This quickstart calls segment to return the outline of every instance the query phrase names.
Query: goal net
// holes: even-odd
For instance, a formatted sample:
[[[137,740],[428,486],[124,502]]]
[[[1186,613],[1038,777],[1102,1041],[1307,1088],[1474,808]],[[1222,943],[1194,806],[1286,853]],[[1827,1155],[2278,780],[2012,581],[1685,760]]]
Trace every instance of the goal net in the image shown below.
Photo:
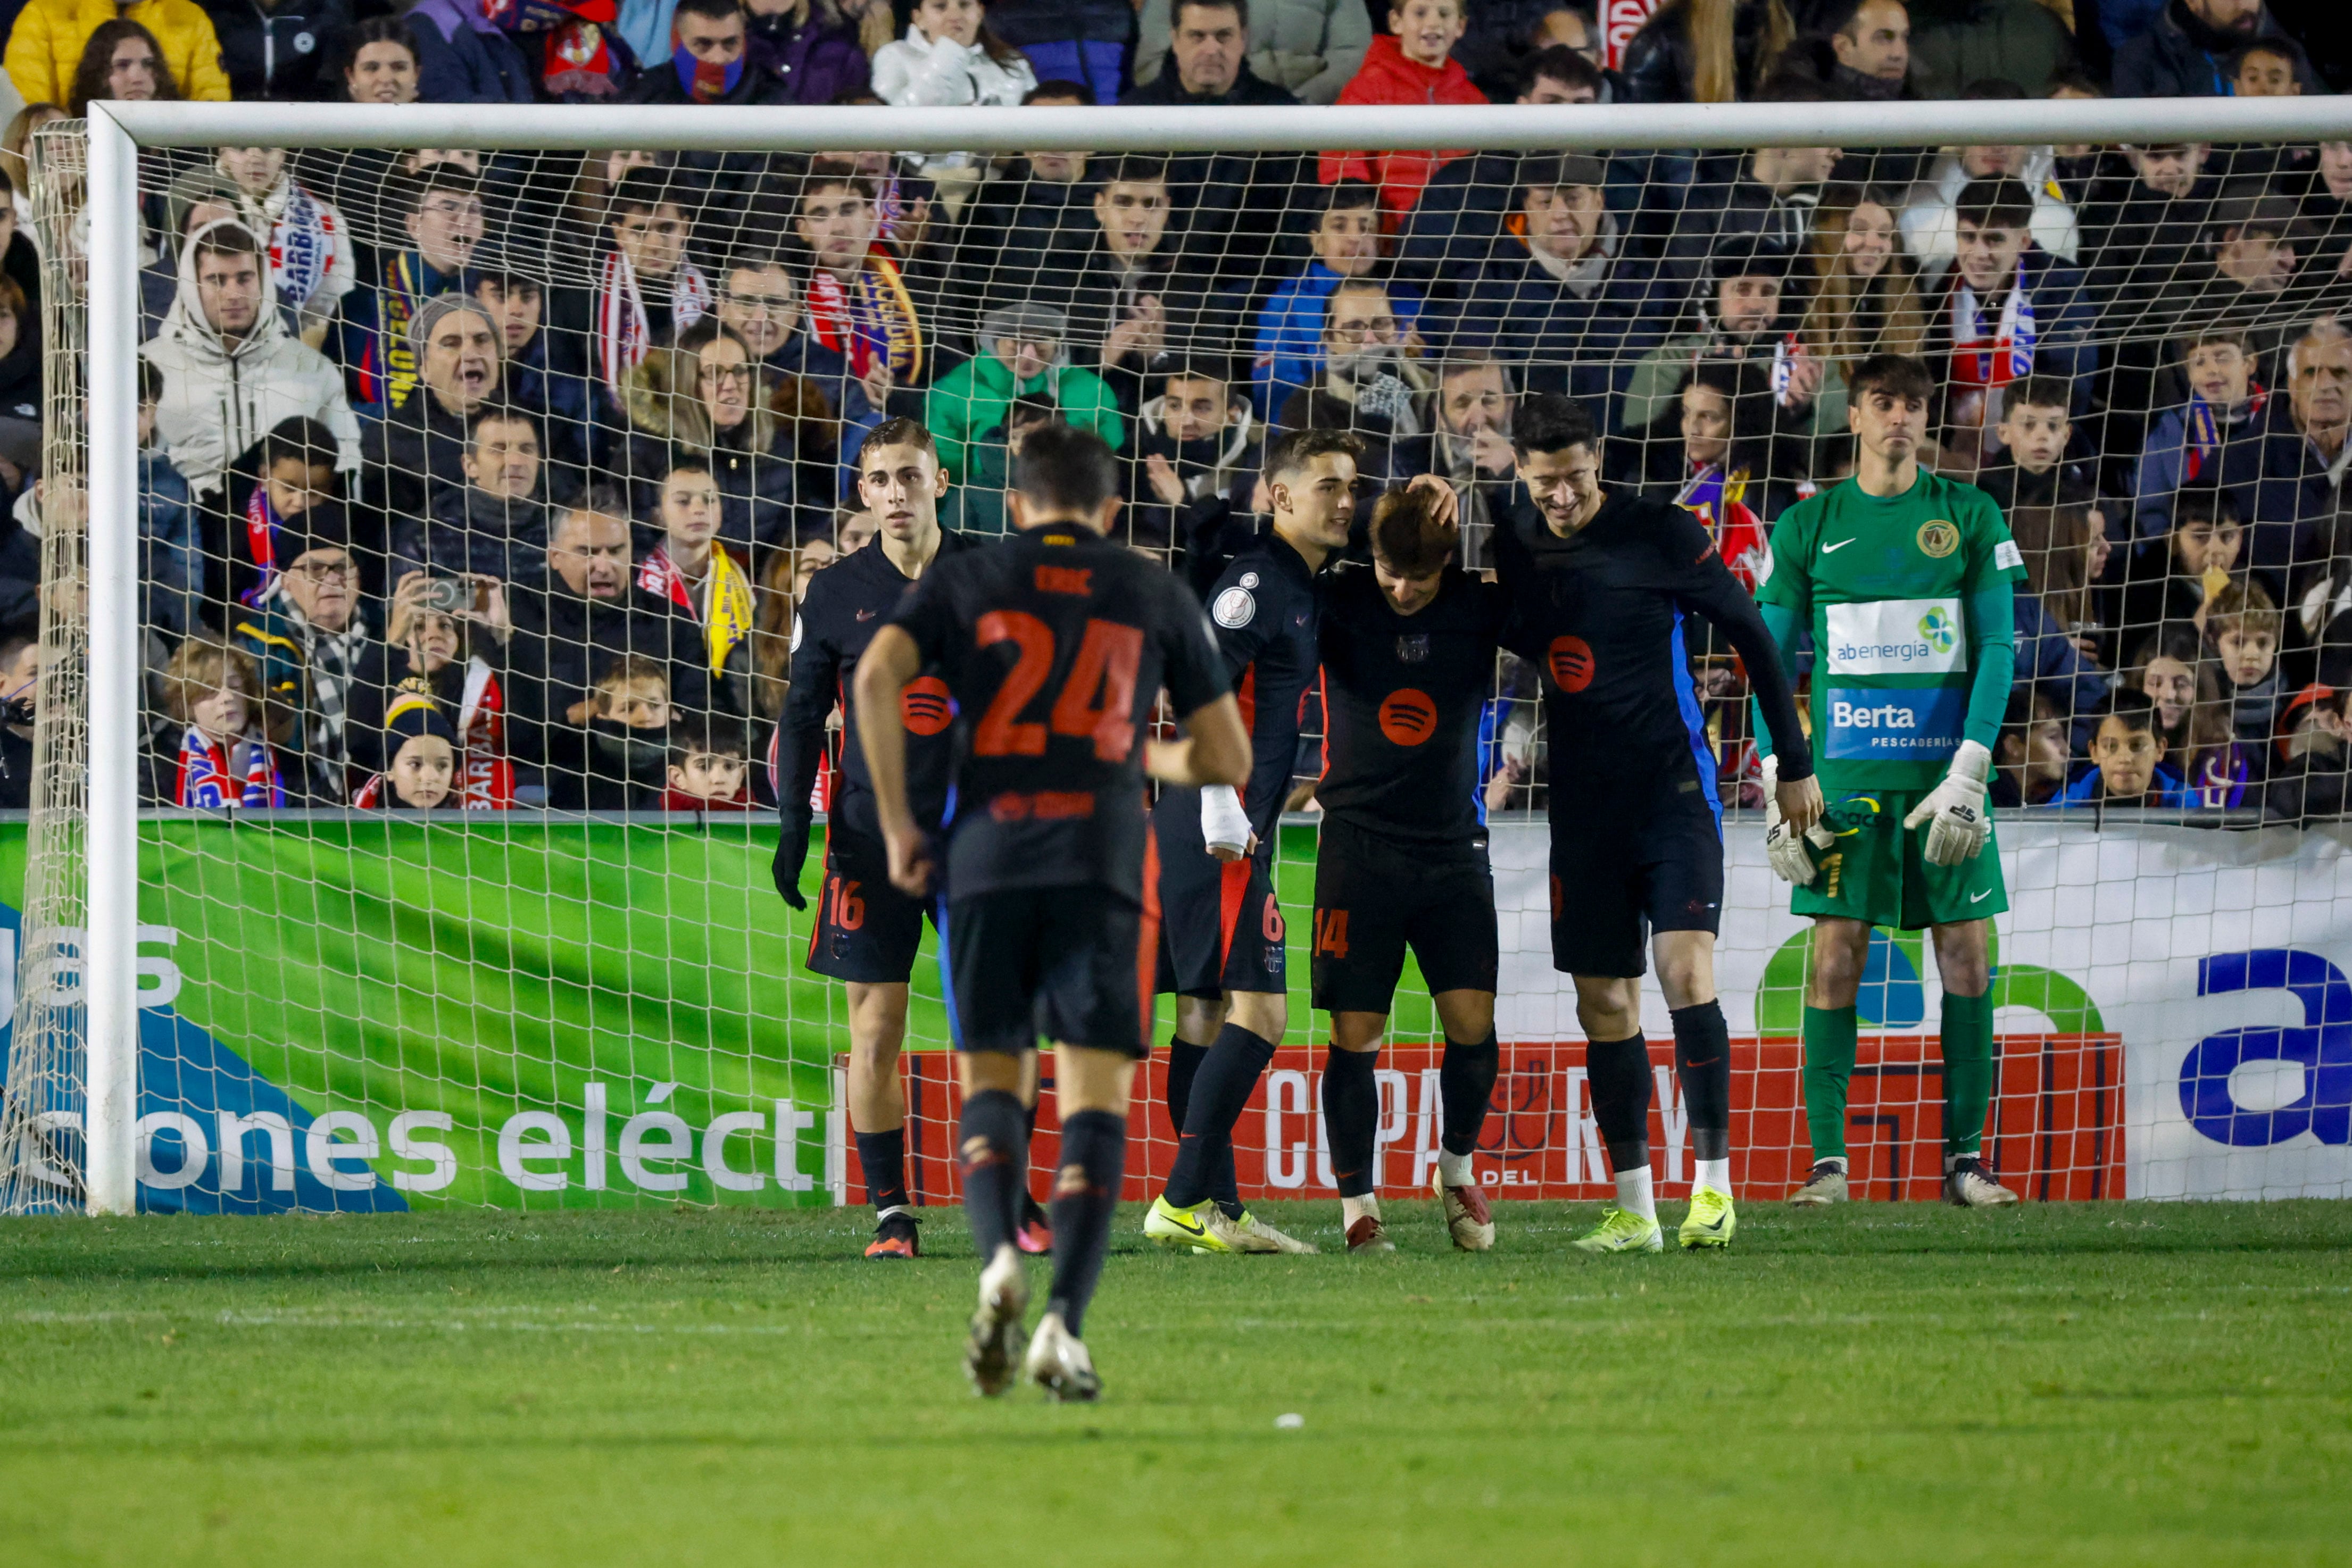
[[[845,989],[809,969],[817,915],[855,929],[864,892],[825,868],[840,725],[788,722],[801,595],[876,528],[856,483],[860,443],[892,419],[927,429],[948,476],[943,527],[1002,535],[1011,456],[1042,422],[1098,431],[1128,476],[1120,536],[1202,585],[1265,518],[1257,467],[1271,435],[1314,425],[1360,436],[1363,497],[1434,473],[1460,497],[1465,569],[1527,500],[1513,478],[1512,413],[1532,392],[1577,397],[1603,429],[1605,483],[1692,508],[1752,585],[1784,512],[1853,473],[1847,377],[1871,353],[1912,354],[1930,368],[1928,465],[1992,494],[2021,552],[2017,684],[1999,746],[1998,1087],[1987,1152],[2001,1179],[2035,1197],[2342,1195],[2352,1177],[2352,934],[2343,862],[2352,549],[2337,525],[2352,383],[2352,117],[2326,100],[2084,101],[1163,112],[1049,106],[1013,110],[528,110],[110,104],[37,134],[26,225],[38,250],[39,407],[0,410],[1,460],[26,471],[0,742],[15,997],[0,1134],[0,1208],[205,1211],[865,1201],[847,1129]],[[1549,771],[1538,670],[1500,653],[1478,747],[1501,925],[1503,1068],[1476,1171],[1496,1197],[1585,1197],[1608,1190],[1570,982],[1550,967]],[[1736,1044],[1734,1179],[1776,1198],[1809,1165],[1798,1042],[1808,936],[1765,864],[1745,670],[1717,633],[1685,626],[1686,715],[1722,810],[1728,873],[1717,968]],[[1246,1196],[1330,1197],[1309,970],[1349,936],[1313,910],[1322,699],[1311,691],[1276,861],[1292,1024],[1236,1141]],[[1932,1197],[1944,1128],[1933,943],[1893,930],[1872,940],[1848,1126],[1858,1194]],[[1440,1128],[1434,1010],[1409,964],[1381,1063],[1382,1190],[1426,1191]],[[931,935],[914,961],[903,1082],[919,1201],[952,1202],[953,1069]],[[1667,1195],[1691,1176],[1684,1103],[1661,1051],[1654,1142]],[[1154,1066],[1128,1196],[1149,1196],[1174,1150]],[[1870,656],[1934,660],[1953,633],[1928,608]],[[793,910],[771,883],[782,831],[811,836]]]

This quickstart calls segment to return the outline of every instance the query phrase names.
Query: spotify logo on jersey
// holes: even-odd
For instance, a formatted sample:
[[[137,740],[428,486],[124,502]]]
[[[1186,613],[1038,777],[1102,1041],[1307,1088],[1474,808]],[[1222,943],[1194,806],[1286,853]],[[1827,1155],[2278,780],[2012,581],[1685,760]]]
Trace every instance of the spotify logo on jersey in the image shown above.
[[[904,727],[909,734],[924,737],[935,737],[947,729],[952,721],[955,710],[949,689],[943,680],[934,676],[922,676],[910,683],[903,691],[901,702]]]
[[[1427,695],[1414,688],[1401,688],[1391,694],[1381,705],[1378,722],[1384,737],[1400,747],[1419,746],[1433,733],[1437,715],[1433,702]]]
[[[1583,639],[1570,635],[1555,638],[1548,649],[1547,664],[1555,684],[1565,692],[1582,692],[1591,683],[1595,670],[1591,648]]]

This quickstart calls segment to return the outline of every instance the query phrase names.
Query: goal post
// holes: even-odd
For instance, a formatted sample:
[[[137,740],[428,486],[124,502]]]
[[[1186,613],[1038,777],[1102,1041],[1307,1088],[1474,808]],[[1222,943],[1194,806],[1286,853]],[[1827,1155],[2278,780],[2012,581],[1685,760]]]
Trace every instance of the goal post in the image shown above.
[[[88,482],[85,608],[86,685],[44,676],[44,689],[80,701],[88,796],[73,840],[81,907],[42,934],[28,920],[19,952],[16,1063],[28,1055],[27,1024],[56,995],[59,940],[79,943],[76,998],[86,1017],[59,1038],[82,1051],[81,1166],[71,1184],[90,1214],[129,1214],[140,1207],[141,911],[142,766],[146,754],[138,357],[142,335],[142,154],[180,158],[222,147],[407,150],[449,147],[544,155],[627,148],[654,152],[802,154],[946,150],[1010,158],[1046,148],[1087,152],[1282,154],[1452,148],[1519,153],[1811,147],[1937,149],[1992,141],[2027,144],[2305,144],[2352,139],[2352,102],[2316,98],[2265,99],[1449,108],[1149,109],[767,109],[102,102],[89,105],[83,187],[88,291],[79,350],[86,354],[86,449],[69,465]],[[12,1067],[10,1104],[0,1108],[0,1194],[21,1194],[32,1111]],[[2053,841],[2046,852],[2053,878],[2073,877],[2085,862],[2077,848]],[[1543,946],[1536,916],[1523,911],[1504,939],[1531,952]],[[2133,1114],[2155,1126],[2164,1090],[2144,1086]],[[2252,891],[2235,862],[2211,868],[2210,884]],[[1575,1029],[1563,1003],[1544,1039],[1567,1040]],[[1760,905],[1779,890],[1748,877],[1743,895]],[[2227,1147],[2180,1153],[2183,1170]],[[2324,1186],[2335,1166],[2319,1161],[2309,1178]],[[55,223],[42,235],[53,252],[67,228]],[[1293,944],[1293,974],[1304,973],[1306,952]],[[1759,1014],[1756,1034],[1786,1033]],[[43,735],[68,733],[45,713]],[[1793,1100],[1758,1110],[1791,1113]],[[19,1196],[7,1207],[42,1207]]]

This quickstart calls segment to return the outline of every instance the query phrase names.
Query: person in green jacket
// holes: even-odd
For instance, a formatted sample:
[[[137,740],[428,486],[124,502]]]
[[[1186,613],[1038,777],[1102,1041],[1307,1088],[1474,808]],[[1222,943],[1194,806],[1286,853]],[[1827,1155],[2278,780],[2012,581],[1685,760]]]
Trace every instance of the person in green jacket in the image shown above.
[[[994,309],[982,319],[979,338],[984,350],[940,379],[928,393],[924,421],[938,444],[940,463],[956,485],[971,482],[971,445],[988,432],[1000,428],[1015,397],[1042,395],[1051,399],[1069,424],[1096,433],[1115,451],[1124,444],[1124,422],[1110,387],[1097,373],[1067,362],[1066,315],[1061,309],[1031,301]]]

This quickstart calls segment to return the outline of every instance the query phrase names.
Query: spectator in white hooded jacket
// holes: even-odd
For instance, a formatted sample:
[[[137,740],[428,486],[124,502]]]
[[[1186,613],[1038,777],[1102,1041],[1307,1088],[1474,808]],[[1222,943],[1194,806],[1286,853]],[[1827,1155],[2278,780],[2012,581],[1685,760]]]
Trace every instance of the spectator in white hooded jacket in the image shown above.
[[[1037,83],[1033,68],[1020,52],[996,37],[985,25],[982,0],[921,0],[915,9],[905,37],[886,45],[874,55],[870,79],[874,92],[893,106],[1016,107]],[[943,172],[972,167],[977,160],[963,152],[910,155],[922,172],[936,179]]]
[[[162,396],[156,412],[157,434],[199,503],[219,500],[229,468],[237,457],[283,420],[299,417],[315,418],[333,433],[340,445],[338,470],[353,471],[360,465],[360,429],[345,396],[341,374],[324,356],[301,342],[287,327],[269,279],[263,243],[243,223],[223,219],[196,229],[181,254],[179,291],[156,337],[142,347],[141,355],[163,378]]]

